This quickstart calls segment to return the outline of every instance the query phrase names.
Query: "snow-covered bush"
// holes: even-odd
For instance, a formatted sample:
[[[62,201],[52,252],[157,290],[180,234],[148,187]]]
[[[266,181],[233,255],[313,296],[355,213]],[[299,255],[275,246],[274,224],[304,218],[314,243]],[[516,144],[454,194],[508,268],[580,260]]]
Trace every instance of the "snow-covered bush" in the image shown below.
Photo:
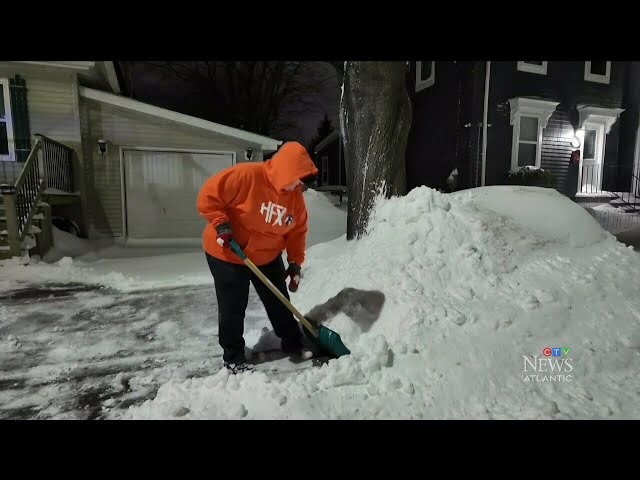
[[[555,175],[549,171],[541,168],[529,166],[525,166],[510,172],[507,178],[507,185],[519,185],[540,187],[553,188],[557,187],[557,179]]]

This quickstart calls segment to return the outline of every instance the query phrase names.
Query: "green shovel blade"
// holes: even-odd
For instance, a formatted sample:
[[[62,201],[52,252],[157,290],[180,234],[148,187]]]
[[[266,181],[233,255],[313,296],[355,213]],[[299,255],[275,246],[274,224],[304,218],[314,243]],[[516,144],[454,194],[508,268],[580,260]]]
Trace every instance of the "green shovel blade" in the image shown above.
[[[318,330],[318,335],[317,337],[313,335],[305,328],[304,329],[306,336],[325,353],[335,358],[350,354],[350,350],[345,346],[341,339],[340,335],[336,332],[324,326],[320,326]]]
[[[339,334],[332,330],[322,326],[319,331],[319,335],[316,339],[319,345],[325,350],[333,355],[337,358],[350,354],[350,350],[344,345]]]

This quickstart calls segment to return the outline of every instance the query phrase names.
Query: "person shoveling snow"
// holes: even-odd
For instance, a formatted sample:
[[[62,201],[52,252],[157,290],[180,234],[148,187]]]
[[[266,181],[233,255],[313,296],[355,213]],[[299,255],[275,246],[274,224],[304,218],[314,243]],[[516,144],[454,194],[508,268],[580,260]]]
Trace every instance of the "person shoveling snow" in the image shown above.
[[[262,302],[276,334],[281,340],[281,351],[306,358],[310,353],[302,345],[302,334],[292,313],[246,265],[232,248],[234,240],[264,276],[289,300],[285,278],[290,277],[289,290],[297,291],[305,256],[308,216],[302,190],[305,180],[316,175],[318,170],[303,146],[296,142],[286,142],[271,159],[261,163],[242,163],[229,168],[210,178],[202,187],[197,200],[197,210],[208,222],[203,235],[203,245],[207,261],[214,280],[219,312],[219,342],[224,351],[224,366],[233,373],[250,370],[251,366],[246,361],[243,333],[245,313],[251,281]],[[287,250],[288,267],[286,271],[280,253]]]

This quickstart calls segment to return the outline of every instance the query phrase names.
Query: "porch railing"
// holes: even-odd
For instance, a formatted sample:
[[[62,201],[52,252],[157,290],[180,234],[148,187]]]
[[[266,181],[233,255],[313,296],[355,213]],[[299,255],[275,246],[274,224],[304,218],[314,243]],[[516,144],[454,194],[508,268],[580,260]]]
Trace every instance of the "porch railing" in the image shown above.
[[[72,158],[73,150],[62,144],[41,135],[36,135],[37,139],[41,140],[43,161],[46,185],[46,189],[53,189],[68,193],[73,193],[73,167]]]
[[[73,149],[41,135],[35,135],[36,141],[25,163],[19,176],[13,185],[0,185],[0,190],[3,196],[6,219],[10,255],[20,255],[22,242],[28,233],[43,192],[48,189],[54,189],[69,193],[73,192],[72,160]]]
[[[606,194],[613,199],[618,198],[629,207],[635,211],[640,211],[640,198],[639,192],[640,188],[640,179],[634,165],[628,166],[596,164],[597,165],[582,165],[578,193],[587,194]]]

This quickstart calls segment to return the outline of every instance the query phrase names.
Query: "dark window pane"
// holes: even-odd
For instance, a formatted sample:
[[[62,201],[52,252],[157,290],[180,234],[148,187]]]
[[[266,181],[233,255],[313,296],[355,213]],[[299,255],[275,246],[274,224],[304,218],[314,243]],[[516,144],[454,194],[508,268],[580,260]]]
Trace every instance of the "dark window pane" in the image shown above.
[[[0,122],[0,155],[9,155],[8,140],[7,131],[7,127],[5,122]]]
[[[543,61],[524,61],[525,64],[528,64],[541,66],[543,65]]]
[[[5,113],[4,94],[4,85],[0,84],[0,118],[4,118],[5,117]]]
[[[520,120],[520,141],[537,141],[538,135],[538,119],[535,117],[527,117],[523,116]]]
[[[531,166],[535,166],[536,161],[536,156],[537,144],[531,144],[519,143],[518,160],[518,166],[525,166],[529,165]]]
[[[607,62],[605,61],[591,61],[591,72],[592,74],[601,75],[606,75],[606,66]]]
[[[422,82],[426,80],[431,76],[432,68],[432,61],[422,61],[421,64],[421,74],[420,78]]]
[[[595,159],[595,152],[596,134],[597,134],[596,130],[585,130],[584,149],[584,159]]]

